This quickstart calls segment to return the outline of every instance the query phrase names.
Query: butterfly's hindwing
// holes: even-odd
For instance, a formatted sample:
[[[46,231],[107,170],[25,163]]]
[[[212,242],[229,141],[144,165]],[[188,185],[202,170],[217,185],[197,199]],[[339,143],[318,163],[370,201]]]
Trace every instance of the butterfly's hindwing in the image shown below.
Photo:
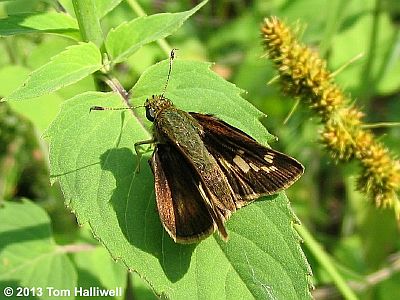
[[[303,172],[303,166],[294,159],[284,154],[269,148],[263,146],[257,142],[250,136],[238,129],[213,116],[195,113],[190,113],[199,123],[203,128],[203,140],[208,151],[216,158],[219,165],[223,171],[237,197],[237,206],[239,207],[261,196],[274,194],[288,187],[292,184],[300,177]]]
[[[189,165],[178,151],[168,144],[158,144],[150,162],[155,178],[155,187],[157,206],[161,221],[168,233],[177,241],[181,243],[191,243],[209,235],[214,231],[216,227],[208,207],[200,193],[197,185],[199,181]]]

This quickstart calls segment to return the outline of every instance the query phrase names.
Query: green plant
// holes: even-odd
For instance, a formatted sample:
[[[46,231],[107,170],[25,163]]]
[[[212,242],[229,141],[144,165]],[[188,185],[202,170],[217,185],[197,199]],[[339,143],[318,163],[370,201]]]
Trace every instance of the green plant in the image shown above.
[[[152,175],[146,161],[151,152],[145,153],[140,173],[135,173],[137,159],[133,151],[133,143],[150,138],[150,124],[145,120],[143,110],[139,109],[121,113],[113,111],[89,113],[90,107],[96,105],[115,107],[128,104],[128,95],[115,74],[117,69],[144,45],[157,41],[164,50],[171,48],[162,39],[170,35],[208,1],[204,1],[189,11],[178,13],[143,16],[121,24],[108,31],[102,31],[99,20],[121,1],[76,1],[72,1],[76,19],[68,14],[47,12],[10,16],[0,22],[0,35],[12,35],[19,33],[55,33],[72,39],[74,43],[53,56],[51,60],[35,67],[23,84],[13,90],[2,100],[19,104],[15,108],[29,115],[33,122],[40,122],[39,100],[34,106],[36,110],[29,111],[23,101],[52,93],[93,75],[94,80],[61,104],[61,109],[45,133],[50,145],[50,174],[52,182],[59,181],[68,207],[76,216],[80,225],[88,224],[95,237],[105,246],[113,258],[144,278],[157,295],[173,299],[209,298],[216,299],[239,297],[264,299],[269,297],[281,299],[309,298],[309,267],[300,248],[299,238],[293,228],[293,223],[297,222],[284,193],[263,199],[238,211],[229,221],[230,240],[227,244],[215,236],[194,245],[180,245],[173,242],[161,226],[155,206]],[[107,288],[125,285],[123,268],[108,261],[103,249],[98,247],[83,233],[70,245],[55,244],[50,229],[48,217],[41,209],[31,203],[24,201],[20,204],[6,203],[0,211],[3,226],[0,231],[5,247],[0,254],[1,267],[0,280],[2,286],[53,287],[72,291],[77,286],[89,286],[93,284]],[[241,90],[212,72],[208,63],[176,59],[166,96],[184,110],[215,114],[266,144],[272,137],[258,120],[264,115],[240,96]],[[134,106],[142,105],[146,98],[162,91],[167,73],[167,59],[146,69],[131,89],[129,103]],[[42,271],[38,271],[37,264],[48,266]],[[41,104],[54,103],[51,96]],[[25,271],[38,272],[36,276],[28,276]],[[63,278],[57,276],[61,271],[65,274]],[[72,261],[65,253],[72,253]],[[114,276],[105,276],[105,270]],[[110,85],[111,93],[104,83]],[[33,250],[26,253],[26,247]]]
[[[400,110],[399,7],[399,0],[356,0],[352,1],[286,0],[273,1],[221,0],[210,1],[194,13],[194,7],[201,1],[119,0],[74,1],[70,0],[2,0],[0,5],[0,96],[12,100],[0,103],[0,294],[5,286],[49,285],[74,292],[74,287],[98,287],[109,290],[121,287],[126,295],[109,297],[117,299],[155,299],[154,291],[173,298],[226,298],[275,296],[285,288],[285,298],[309,298],[307,279],[316,287],[311,292],[314,299],[354,299],[389,300],[398,298],[400,259],[399,227],[392,209],[378,209],[362,192],[358,192],[355,174],[361,174],[358,160],[346,142],[335,144],[331,134],[323,135],[333,151],[328,153],[316,134],[333,115],[335,124],[351,125],[351,133],[367,132],[378,145],[387,147],[393,160],[398,158],[400,129],[397,118]],[[231,239],[226,245],[212,236],[200,244],[187,247],[172,244],[160,225],[154,203],[152,176],[146,161],[153,149],[143,146],[142,168],[133,180],[133,173],[137,162],[132,143],[150,138],[150,124],[144,117],[144,109],[88,112],[90,105],[121,107],[142,105],[145,98],[162,91],[168,71],[167,60],[171,48],[179,48],[166,94],[179,108],[206,113],[213,113],[257,138],[262,143],[273,142],[261,123],[280,140],[271,146],[298,159],[307,168],[301,179],[286,191],[291,207],[304,225],[291,224],[293,219],[283,195],[260,200],[238,211],[227,224]],[[308,92],[306,101],[317,109],[311,110],[285,95],[279,87],[274,62],[265,58],[259,32],[263,18],[274,15],[294,29],[294,35],[312,51],[312,55],[293,39],[281,53],[301,60],[291,60],[280,74],[292,85],[291,73],[300,84],[291,88]],[[326,77],[325,86],[341,86],[339,105],[324,106],[318,85],[306,79]],[[161,36],[150,32],[162,12],[179,12],[178,22],[168,27],[158,23]],[[303,239],[302,246],[313,271],[312,278],[302,255],[292,225]],[[393,169],[394,163],[379,171],[382,161],[376,157],[368,162],[377,172]],[[305,292],[295,295],[288,287],[296,276],[295,287]],[[349,103],[356,119],[342,117]],[[277,266],[289,252],[293,253],[290,264]],[[307,56],[312,74],[302,72]],[[80,223],[94,219],[94,231],[88,223],[78,226],[77,215]],[[288,270],[286,282],[278,276],[281,270]],[[317,67],[321,60],[326,61],[326,69]],[[342,158],[354,158],[332,160],[330,153]],[[131,181],[136,193],[128,193]],[[357,121],[359,111],[363,112],[362,122]],[[228,83],[209,69],[235,84]],[[50,170],[48,142],[52,161]],[[28,78],[28,88],[21,87]],[[51,170],[53,185],[48,182]]]

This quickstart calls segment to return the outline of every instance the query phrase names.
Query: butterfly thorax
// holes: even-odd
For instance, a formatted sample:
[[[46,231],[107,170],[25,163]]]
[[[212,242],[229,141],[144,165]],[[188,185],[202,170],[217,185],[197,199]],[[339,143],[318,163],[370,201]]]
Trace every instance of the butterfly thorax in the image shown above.
[[[165,107],[158,112],[154,121],[154,128],[156,139],[159,143],[164,143],[165,141],[172,142],[175,144],[188,155],[192,158],[196,159],[197,158],[204,163],[204,153],[206,150],[205,146],[200,136],[203,130],[201,126],[186,112],[176,108],[176,107],[172,105],[168,107]]]

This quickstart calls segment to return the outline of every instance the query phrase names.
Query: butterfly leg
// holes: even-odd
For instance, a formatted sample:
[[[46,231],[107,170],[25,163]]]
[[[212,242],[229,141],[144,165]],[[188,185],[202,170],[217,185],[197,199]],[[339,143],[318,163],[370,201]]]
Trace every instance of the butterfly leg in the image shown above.
[[[140,163],[142,155],[142,154],[139,148],[141,145],[152,144],[156,143],[156,141],[153,137],[152,139],[141,141],[134,144],[134,148],[138,159],[137,160],[137,167],[135,171],[135,172],[139,173],[140,171]]]

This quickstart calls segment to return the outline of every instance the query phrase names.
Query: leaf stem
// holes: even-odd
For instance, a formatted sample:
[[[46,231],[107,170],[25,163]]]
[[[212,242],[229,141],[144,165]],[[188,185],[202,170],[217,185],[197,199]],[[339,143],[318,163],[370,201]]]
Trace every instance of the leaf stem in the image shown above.
[[[117,78],[116,78],[110,74],[109,74],[102,76],[102,80],[115,92],[118,93],[127,107],[131,108],[130,111],[134,117],[143,129],[147,131],[147,129],[143,121],[137,112],[131,104],[129,100],[129,99],[131,95],[124,88]]]
[[[304,239],[305,244],[314,256],[314,257],[331,277],[333,282],[341,293],[344,298],[350,300],[354,300],[358,299],[355,293],[351,289],[344,279],[340,274],[334,265],[333,261],[317,241],[313,237],[311,234],[304,226],[295,224],[294,226],[299,234]]]
[[[104,39],[103,37],[103,33],[100,26],[100,22],[97,16],[95,2],[95,0],[88,0],[82,1],[76,0],[72,0],[80,31],[82,38],[86,43],[90,41],[100,48],[102,48]]]
[[[374,128],[391,127],[400,127],[400,122],[378,122],[380,123],[364,124],[363,123],[362,128],[367,128],[369,129]]]
[[[131,107],[130,103],[129,102],[129,94],[118,80],[113,76],[109,74],[102,77],[103,80],[113,91],[118,93],[124,101],[127,106],[130,107]]]
[[[57,251],[64,253],[77,253],[89,251],[92,251],[96,249],[96,246],[92,244],[83,243],[81,244],[72,244],[59,246],[57,247]]]

